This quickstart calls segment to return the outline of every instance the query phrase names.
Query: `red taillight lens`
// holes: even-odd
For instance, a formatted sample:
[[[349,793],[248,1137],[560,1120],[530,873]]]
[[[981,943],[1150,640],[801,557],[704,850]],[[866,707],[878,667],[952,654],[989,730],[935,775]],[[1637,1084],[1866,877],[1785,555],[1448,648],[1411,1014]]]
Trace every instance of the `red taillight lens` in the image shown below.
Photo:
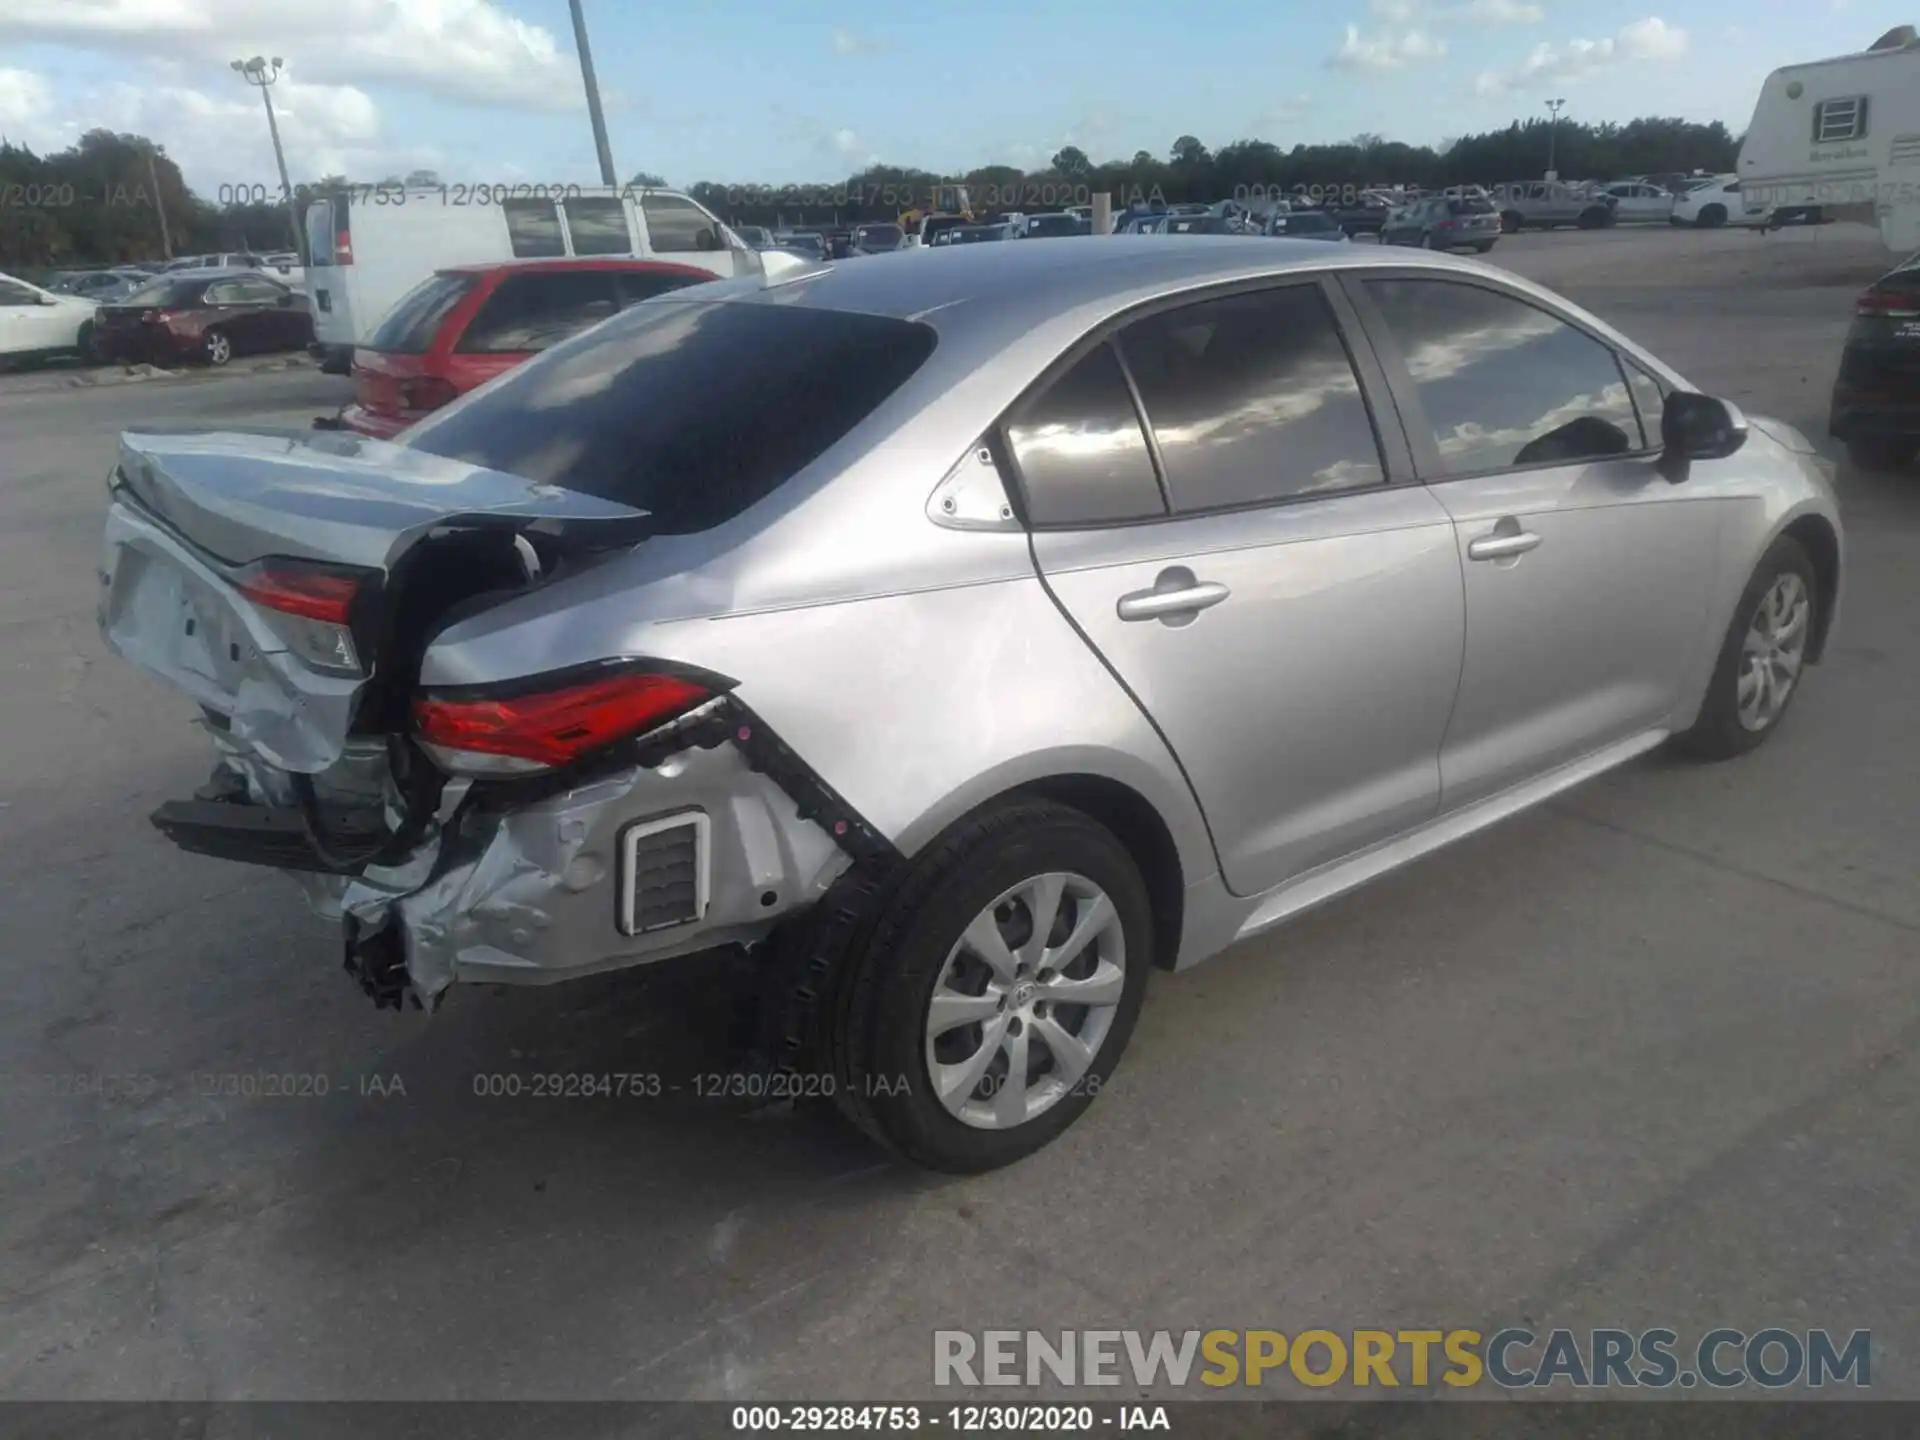
[[[541,766],[560,766],[612,742],[651,730],[711,699],[714,692],[694,681],[658,673],[624,672],[528,693],[474,698],[451,698],[427,693],[416,698],[412,709],[416,735],[451,767],[459,767],[460,754],[504,757]]]
[[[238,575],[239,589],[253,602],[280,613],[344,626],[349,623],[349,611],[360,590],[364,576],[351,572],[294,561],[264,560],[245,567]]]
[[[433,410],[451,403],[459,393],[451,382],[441,377],[427,376],[403,381],[399,390],[401,407],[410,410]]]
[[[1893,290],[1868,290],[1861,295],[1856,303],[1855,314],[1865,316],[1880,316],[1910,314],[1920,314],[1920,294]]]
[[[353,256],[349,230],[342,228],[335,235],[334,260],[335,265],[349,265],[353,263]]]

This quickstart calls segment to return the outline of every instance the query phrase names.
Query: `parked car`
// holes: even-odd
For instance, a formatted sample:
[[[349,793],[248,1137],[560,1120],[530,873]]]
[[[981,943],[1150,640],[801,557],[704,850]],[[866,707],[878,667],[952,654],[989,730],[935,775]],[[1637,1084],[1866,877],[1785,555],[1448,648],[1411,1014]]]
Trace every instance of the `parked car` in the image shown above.
[[[1324,212],[1315,210],[1274,211],[1267,219],[1265,233],[1270,236],[1321,241],[1346,242],[1350,240],[1348,233],[1335,217]]]
[[[1395,206],[1384,197],[1376,194],[1363,193],[1348,203],[1327,207],[1329,211],[1349,235],[1369,234],[1378,235]]]
[[[1675,196],[1656,185],[1643,181],[1628,181],[1607,186],[1602,193],[1612,201],[1615,220],[1619,223],[1664,223],[1672,217]]]
[[[734,231],[745,244],[756,251],[764,251],[775,248],[776,243],[773,233],[765,227],[745,225],[733,227]]]
[[[95,303],[85,297],[57,293],[0,272],[0,363],[13,363],[71,354],[90,359],[95,351]]]
[[[453,400],[555,344],[635,304],[715,278],[709,270],[669,263],[611,257],[585,260],[540,260],[450,267],[436,273],[397,304],[365,347],[356,348],[352,369],[356,397],[335,420],[319,422],[323,428],[341,428],[380,438],[391,438]]]
[[[220,367],[237,355],[305,348],[313,336],[312,316],[304,296],[254,270],[167,271],[116,302],[98,307],[95,346],[102,359],[166,364],[192,360]]]
[[[1670,218],[1673,225],[1689,225],[1699,228],[1716,228],[1727,225],[1765,226],[1771,218],[1771,208],[1763,204],[1749,207],[1742,191],[1742,182],[1735,176],[1723,174],[1676,197]]]
[[[179,257],[162,266],[162,273],[223,269],[262,269],[265,265],[265,256],[252,252],[219,252],[210,254]]]
[[[780,232],[776,237],[776,247],[805,259],[824,263],[832,258],[829,245],[825,237],[818,232],[808,231]]]
[[[868,255],[889,252],[905,248],[907,241],[903,228],[896,223],[880,222],[857,225],[851,233],[849,251],[853,255]]]
[[[380,1005],[437,1004],[455,984],[537,984],[726,947],[756,946],[767,1050],[904,1156],[937,1169],[974,1172],[1020,1159],[1062,1133],[1109,1084],[1157,966],[1176,970],[1663,744],[1723,758],[1765,743],[1827,645],[1844,562],[1836,499],[1806,437],[1709,396],[1616,330],[1538,285],[1443,256],[1178,237],[1089,247],[1024,245],[924,266],[838,265],[797,286],[731,285],[650,300],[544,353],[390,443],[339,435],[127,433],[110,484],[98,612],[107,646],[195,701],[218,758],[198,798],[162,804],[153,823],[188,852],[297,872],[324,912],[344,916],[346,968]]]
[[[1091,230],[1090,220],[1084,220],[1069,212],[1051,212],[1024,215],[1014,230],[1012,238],[1024,239],[1069,237],[1090,234]]]
[[[1614,223],[1614,212],[1607,199],[1588,190],[1554,182],[1536,181],[1502,186],[1496,198],[1503,229],[1510,233],[1531,227],[1549,229],[1565,226],[1576,226],[1583,229],[1600,228]]]
[[[299,255],[291,251],[269,253],[261,258],[261,267],[269,276],[294,289],[304,291],[306,283],[306,271]]]
[[[1484,255],[1492,250],[1502,231],[1502,221],[1492,201],[1483,199],[1432,197],[1393,210],[1379,233],[1383,244],[1409,245],[1441,250],[1470,248]]]
[[[698,202],[679,192],[643,187],[552,187],[559,193],[489,197],[489,187],[458,184],[413,189],[353,187],[310,200],[304,218],[316,333],[314,349],[324,371],[347,375],[354,348],[368,339],[397,301],[443,266],[520,259],[621,256],[692,265],[722,277],[765,274],[761,257]]]
[[[1869,286],[1857,299],[1832,395],[1829,431],[1845,443],[1850,460],[1864,469],[1896,469],[1910,464],[1920,449],[1920,256],[1913,257]]]

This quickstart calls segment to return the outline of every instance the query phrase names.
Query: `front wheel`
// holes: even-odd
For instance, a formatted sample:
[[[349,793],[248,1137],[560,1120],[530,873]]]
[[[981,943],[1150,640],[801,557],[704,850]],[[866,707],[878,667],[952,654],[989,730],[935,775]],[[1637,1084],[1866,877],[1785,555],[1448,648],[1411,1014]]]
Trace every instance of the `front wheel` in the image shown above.
[[[1474,247],[1476,252],[1483,255],[1490,253],[1494,248],[1495,242],[1491,241],[1477,243]]]
[[[1725,206],[1717,204],[1710,204],[1701,209],[1695,223],[1699,228],[1717,228],[1725,225],[1728,219],[1728,212]]]
[[[1153,936],[1148,892],[1129,853],[1109,831],[1078,811],[1046,801],[1019,801],[961,823],[915,862],[878,902],[875,918],[847,949],[827,1024],[835,1092],[843,1110],[870,1135],[915,1164],[950,1173],[974,1173],[1010,1164],[1043,1147],[1073,1124],[1107,1083],[1131,1035],[1144,994]]]
[[[1501,220],[1503,231],[1507,233],[1517,233],[1523,228],[1524,218],[1519,212],[1510,210],[1502,213]]]
[[[202,342],[202,353],[208,364],[215,367],[225,366],[231,359],[233,354],[232,341],[223,330],[211,329],[204,334]]]
[[[1816,575],[1804,548],[1792,537],[1782,536],[1763,555],[1744,591],[1722,645],[1699,716],[1691,728],[1675,738],[1676,748],[1705,760],[1727,759],[1755,749],[1775,730],[1797,691],[1818,619]]]
[[[80,326],[76,337],[75,352],[82,362],[89,365],[98,363],[99,357],[93,322],[89,321]]]

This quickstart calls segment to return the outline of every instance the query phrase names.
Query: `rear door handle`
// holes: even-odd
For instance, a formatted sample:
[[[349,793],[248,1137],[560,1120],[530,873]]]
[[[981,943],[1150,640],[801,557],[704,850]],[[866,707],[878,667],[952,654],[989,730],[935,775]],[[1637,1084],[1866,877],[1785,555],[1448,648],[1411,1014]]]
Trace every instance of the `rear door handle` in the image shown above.
[[[1485,535],[1470,542],[1467,551],[1469,559],[1477,561],[1494,560],[1517,556],[1532,550],[1542,544],[1542,537],[1534,532],[1512,531]]]
[[[1230,594],[1229,587],[1217,582],[1194,581],[1179,588],[1143,590],[1122,596],[1116,605],[1120,620],[1132,622],[1191,615],[1224,601]]]

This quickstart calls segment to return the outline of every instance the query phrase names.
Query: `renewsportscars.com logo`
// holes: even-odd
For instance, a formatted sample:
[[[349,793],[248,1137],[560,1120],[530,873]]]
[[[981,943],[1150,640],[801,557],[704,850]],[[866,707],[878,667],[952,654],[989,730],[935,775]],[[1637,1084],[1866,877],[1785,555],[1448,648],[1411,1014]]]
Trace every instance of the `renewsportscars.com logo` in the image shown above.
[[[1523,1328],[1506,1328],[1485,1336],[1473,1330],[1310,1329],[1290,1335],[1276,1330],[1144,1331],[934,1331],[935,1387],[1099,1386],[1253,1386],[1291,1382],[1307,1387],[1420,1388],[1436,1383],[1452,1387],[1689,1388],[1871,1386],[1871,1332],[1857,1329],[1838,1342],[1828,1330],[1767,1327],[1753,1332],[1717,1327],[1686,1347],[1672,1329],[1555,1329],[1542,1336]]]

